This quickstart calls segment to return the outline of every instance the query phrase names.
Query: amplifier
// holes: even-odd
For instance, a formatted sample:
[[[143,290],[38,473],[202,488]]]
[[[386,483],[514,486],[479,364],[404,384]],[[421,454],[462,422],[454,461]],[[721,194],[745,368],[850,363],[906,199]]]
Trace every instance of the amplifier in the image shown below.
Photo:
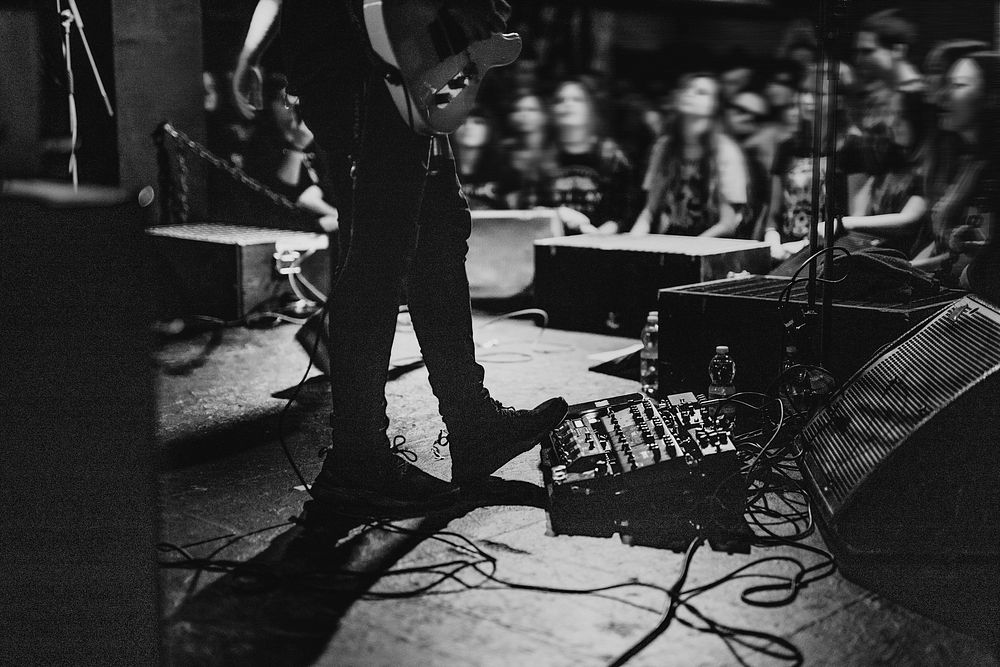
[[[656,403],[639,393],[570,406],[565,420],[542,441],[541,466],[549,498],[549,533],[608,537],[617,532],[625,543],[683,551],[696,535],[705,535],[715,550],[748,552],[750,532],[743,518],[746,499],[746,485],[729,431],[715,422],[692,393],[682,393]]]
[[[550,327],[632,337],[638,337],[648,312],[657,308],[657,291],[661,288],[726,277],[732,272],[766,273],[770,265],[770,252],[766,244],[755,241],[664,235],[631,236],[626,234],[609,236],[589,235],[547,239],[535,241],[535,303],[548,312]]]
[[[791,279],[785,277],[752,276],[668,288],[659,292],[659,374],[661,391],[670,392],[680,388],[701,392],[708,387],[708,365],[717,345],[728,345],[737,365],[735,384],[740,391],[765,391],[780,372],[783,355],[784,326],[778,311],[778,300]],[[961,293],[945,292],[935,296],[898,304],[834,299],[832,318],[832,341],[828,348],[828,370],[842,383],[882,347],[958,298]],[[803,281],[792,288],[790,303],[803,307],[809,301]]]
[[[301,263],[302,275],[321,292],[328,292],[330,284],[329,242],[326,235],[277,229],[204,223],[151,227],[145,231],[152,242],[155,265],[154,273],[161,317],[205,315],[229,321],[241,319],[258,307],[280,307],[280,300],[295,297],[287,275],[279,274],[274,256],[277,249],[301,252],[303,259],[306,253],[316,251]]]

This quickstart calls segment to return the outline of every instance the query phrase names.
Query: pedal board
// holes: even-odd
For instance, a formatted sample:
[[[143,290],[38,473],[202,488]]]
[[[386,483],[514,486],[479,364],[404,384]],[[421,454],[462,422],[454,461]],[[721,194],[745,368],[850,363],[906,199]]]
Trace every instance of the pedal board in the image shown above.
[[[751,533],[743,518],[747,487],[729,431],[717,426],[692,393],[675,394],[657,403],[638,393],[569,406],[567,418],[542,441],[541,466],[549,497],[549,533],[609,537],[617,532],[626,544],[684,551],[696,535],[703,534],[713,548],[720,551],[748,553]]]

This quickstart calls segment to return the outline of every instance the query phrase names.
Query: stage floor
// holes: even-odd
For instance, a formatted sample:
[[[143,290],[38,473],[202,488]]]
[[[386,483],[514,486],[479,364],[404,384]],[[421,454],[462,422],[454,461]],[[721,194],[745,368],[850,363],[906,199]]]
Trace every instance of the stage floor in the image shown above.
[[[507,582],[583,589],[635,580],[668,588],[680,574],[684,554],[623,544],[617,539],[548,535],[538,448],[509,463],[476,501],[456,511],[398,523],[421,534],[414,536],[383,529],[352,528],[344,540],[306,541],[290,520],[307,497],[282,451],[281,438],[309,481],[319,469],[318,450],[328,443],[328,392],[316,371],[279,422],[286,400],[277,397],[303,379],[308,359],[294,339],[296,325],[259,330],[236,328],[163,344],[158,350],[158,448],[161,455],[161,537],[195,558],[213,557],[215,570],[161,569],[162,605],[167,663],[210,665],[606,665],[655,627],[666,602],[662,591],[632,586],[596,595],[568,595],[511,589],[489,581],[467,566],[423,596],[402,596],[442,578],[446,563],[475,560],[454,535],[444,542],[424,535],[440,530],[466,537],[495,559],[495,576]],[[778,635],[795,646],[807,665],[999,665],[988,643],[834,574],[803,589],[791,604],[771,609],[741,603],[741,591],[766,579],[734,580],[693,601],[699,612],[721,624]],[[572,403],[638,391],[638,383],[589,371],[589,354],[622,348],[627,339],[543,329],[526,319],[489,323],[493,315],[476,314],[477,342],[492,394],[506,404],[529,406],[558,394]],[[432,445],[442,426],[422,367],[389,382],[390,435],[402,434],[424,470],[447,478],[451,461],[435,459]],[[740,663],[720,637],[685,626],[696,618],[684,608],[669,629],[629,663],[637,665],[727,665]],[[704,547],[695,554],[686,587],[707,583],[762,557],[788,556],[813,565],[817,557],[788,547],[755,548],[750,555],[720,553]],[[400,324],[393,360],[404,365],[418,353],[412,329]],[[734,648],[749,665],[784,665],[795,661]],[[789,575],[788,564],[767,562],[753,572]],[[998,621],[978,617],[959,627],[981,627]],[[822,548],[824,540],[816,533],[806,543]],[[179,560],[178,552],[163,551],[162,560]]]

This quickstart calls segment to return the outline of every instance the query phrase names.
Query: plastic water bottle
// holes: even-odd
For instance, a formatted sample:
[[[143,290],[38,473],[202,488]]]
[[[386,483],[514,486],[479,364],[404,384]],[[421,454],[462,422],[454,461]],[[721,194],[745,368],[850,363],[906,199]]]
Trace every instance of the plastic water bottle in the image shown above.
[[[658,374],[657,370],[658,348],[658,312],[650,311],[641,334],[642,349],[640,353],[640,380],[643,393],[652,398],[656,398],[658,391]]]
[[[725,399],[736,393],[734,382],[736,371],[736,363],[730,355],[728,346],[717,346],[716,351],[709,364],[709,385],[707,394],[710,400]],[[721,406],[716,412],[716,416],[719,420],[723,418],[730,420],[735,417],[735,405],[729,404]]]

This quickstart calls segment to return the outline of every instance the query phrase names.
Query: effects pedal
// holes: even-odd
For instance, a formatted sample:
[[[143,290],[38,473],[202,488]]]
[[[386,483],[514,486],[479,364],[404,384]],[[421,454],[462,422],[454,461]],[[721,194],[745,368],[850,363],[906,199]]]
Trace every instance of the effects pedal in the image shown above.
[[[550,533],[609,537],[617,532],[625,543],[683,551],[695,536],[702,533],[716,550],[748,552],[750,532],[743,518],[746,488],[730,432],[716,424],[692,393],[675,394],[657,403],[638,393],[570,406],[567,418],[542,441],[542,468],[549,499],[549,521]]]

